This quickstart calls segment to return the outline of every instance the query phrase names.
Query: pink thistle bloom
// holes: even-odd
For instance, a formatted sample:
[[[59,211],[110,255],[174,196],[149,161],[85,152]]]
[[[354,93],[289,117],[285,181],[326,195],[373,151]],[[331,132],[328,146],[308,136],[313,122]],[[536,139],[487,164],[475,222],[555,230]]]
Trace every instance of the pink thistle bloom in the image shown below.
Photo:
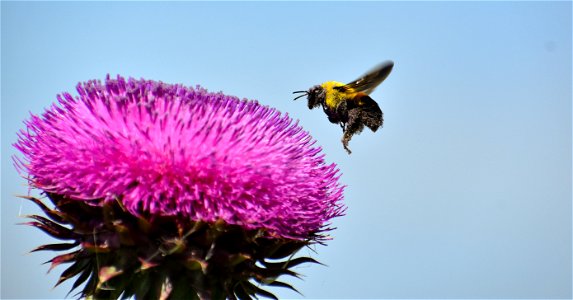
[[[263,229],[266,236],[302,240],[328,229],[329,220],[343,214],[343,188],[338,181],[340,176],[335,164],[327,164],[311,136],[289,117],[259,103],[208,91],[199,87],[193,88],[153,81],[118,78],[112,79],[108,77],[103,85],[100,81],[90,81],[77,86],[78,98],[66,93],[58,96],[59,105],[54,105],[40,116],[31,115],[15,146],[23,153],[25,159],[16,159],[18,168],[27,175],[30,185],[41,190],[95,206],[117,201],[130,213],[139,217],[184,217],[194,221],[215,222],[220,220],[247,229]]]

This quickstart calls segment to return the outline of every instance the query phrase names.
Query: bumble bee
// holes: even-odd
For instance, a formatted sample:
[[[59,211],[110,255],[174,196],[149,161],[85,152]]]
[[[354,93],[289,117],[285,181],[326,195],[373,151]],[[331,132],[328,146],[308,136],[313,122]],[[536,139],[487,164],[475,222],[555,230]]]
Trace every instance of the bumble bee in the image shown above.
[[[334,81],[328,81],[312,87],[307,91],[295,91],[294,94],[299,93],[304,93],[293,100],[296,100],[301,97],[307,96],[309,110],[321,106],[326,114],[330,122],[341,126],[343,132],[342,143],[345,150],[350,154],[351,152],[347,145],[354,134],[359,134],[366,126],[374,132],[383,125],[383,114],[377,103],[369,96],[379,84],[383,82],[390,73],[394,65],[393,61],[384,61],[358,79],[346,84]]]

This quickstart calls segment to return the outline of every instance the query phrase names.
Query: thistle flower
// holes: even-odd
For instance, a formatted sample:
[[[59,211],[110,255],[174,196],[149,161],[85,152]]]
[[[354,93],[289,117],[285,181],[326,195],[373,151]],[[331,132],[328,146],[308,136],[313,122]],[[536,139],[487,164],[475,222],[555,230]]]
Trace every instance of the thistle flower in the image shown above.
[[[15,146],[23,155],[23,159],[16,158],[16,165],[32,187],[43,191],[55,207],[51,208],[37,198],[26,197],[40,206],[48,217],[33,215],[30,224],[57,238],[72,242],[40,246],[36,250],[72,251],[51,259],[52,268],[63,263],[72,263],[62,274],[58,283],[77,276],[73,289],[85,283],[80,295],[84,297],[107,298],[124,297],[174,299],[248,299],[255,295],[274,296],[253,283],[294,288],[276,279],[282,275],[298,275],[289,268],[302,263],[317,262],[307,257],[292,258],[302,246],[325,241],[331,218],[343,215],[342,190],[336,165],[325,163],[321,150],[307,132],[286,115],[256,102],[206,91],[200,87],[192,88],[152,81],[118,78],[112,79],[108,76],[105,82],[91,81],[77,85],[78,98],[66,93],[58,96],[59,105],[54,105],[40,116],[31,115]],[[268,262],[272,259],[287,259],[279,262]]]

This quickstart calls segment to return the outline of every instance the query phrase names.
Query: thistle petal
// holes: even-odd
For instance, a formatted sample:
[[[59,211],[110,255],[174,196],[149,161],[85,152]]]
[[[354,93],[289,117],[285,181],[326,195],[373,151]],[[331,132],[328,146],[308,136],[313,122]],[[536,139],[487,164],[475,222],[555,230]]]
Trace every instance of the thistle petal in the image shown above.
[[[16,146],[25,157],[15,159],[17,166],[28,173],[26,177],[32,186],[74,201],[85,201],[91,205],[101,206],[112,201],[118,201],[122,208],[137,216],[185,216],[195,221],[216,222],[220,220],[228,224],[236,224],[248,229],[260,229],[268,237],[306,239],[310,233],[320,233],[332,218],[343,214],[342,187],[338,182],[338,171],[335,165],[327,165],[311,137],[289,117],[259,103],[217,93],[210,93],[200,87],[196,89],[154,81],[117,78],[108,77],[105,82],[90,81],[77,85],[78,97],[65,93],[58,96],[59,104],[53,106],[40,116],[33,116],[27,123],[27,129],[20,132]],[[37,199],[28,198],[40,206],[49,217],[60,223],[66,222],[58,211],[50,210]]]

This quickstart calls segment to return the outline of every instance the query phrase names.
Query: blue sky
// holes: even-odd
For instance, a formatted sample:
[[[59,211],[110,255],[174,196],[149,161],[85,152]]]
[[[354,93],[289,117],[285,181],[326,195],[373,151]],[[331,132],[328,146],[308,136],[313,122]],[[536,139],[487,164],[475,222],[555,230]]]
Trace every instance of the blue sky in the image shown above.
[[[63,298],[70,284],[53,289],[61,268],[46,275],[49,253],[25,254],[39,244],[52,242],[41,231],[14,224],[25,221],[18,215],[38,212],[33,206],[13,196],[28,193],[24,180],[19,177],[11,163],[17,131],[31,112],[37,114],[52,103],[59,92],[73,91],[77,82],[117,75],[195,85],[262,102],[290,114],[323,145],[327,160],[339,164],[346,189],[347,215],[335,220],[334,239],[325,247],[316,247],[317,253],[307,252],[328,266],[300,267],[304,280],[289,280],[308,298],[572,298],[571,230],[571,103],[572,97],[571,2],[277,2],[166,2],[90,2],[1,2],[2,191],[1,208],[1,298]],[[309,111],[303,101],[293,103],[291,93],[331,79],[348,83],[379,62],[389,59],[396,63],[392,74],[371,96],[378,101],[385,114],[384,128],[375,133],[366,130],[351,140],[352,156],[348,156],[340,144],[341,131],[319,110]],[[297,294],[277,288],[280,298],[301,298]]]

